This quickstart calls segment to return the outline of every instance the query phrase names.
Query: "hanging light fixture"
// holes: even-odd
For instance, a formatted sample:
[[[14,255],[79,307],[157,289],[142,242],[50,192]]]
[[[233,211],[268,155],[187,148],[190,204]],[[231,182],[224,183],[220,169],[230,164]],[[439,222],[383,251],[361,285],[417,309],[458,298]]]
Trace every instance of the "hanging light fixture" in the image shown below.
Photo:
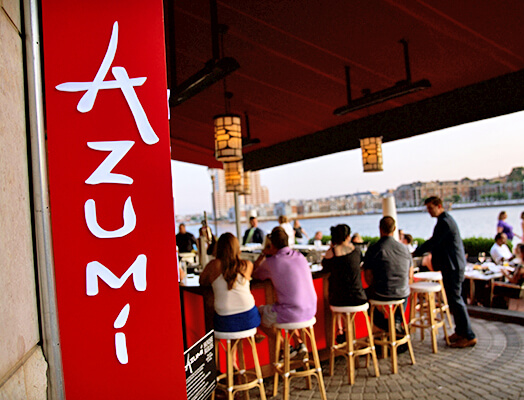
[[[364,172],[372,172],[383,171],[382,145],[382,137],[372,137],[368,138],[360,139],[360,144],[362,151],[363,166]]]
[[[241,123],[241,118],[239,115],[226,113],[214,117],[215,143],[215,156],[218,161],[227,162],[237,161],[242,159],[242,146]]]
[[[251,171],[244,171],[243,176],[243,189],[241,193],[241,194],[246,195],[251,195]]]
[[[241,161],[225,162],[224,165],[226,192],[237,192],[241,193],[243,190],[243,177],[244,173],[243,168],[243,162]]]
[[[219,161],[226,163],[242,160],[242,146],[241,119],[240,115],[230,113],[230,101],[234,94],[227,90],[227,81],[224,77],[223,82],[225,109],[225,114],[216,115],[214,118],[215,146],[215,158]],[[221,25],[220,30],[221,49],[224,53],[224,36],[228,29],[227,25]]]

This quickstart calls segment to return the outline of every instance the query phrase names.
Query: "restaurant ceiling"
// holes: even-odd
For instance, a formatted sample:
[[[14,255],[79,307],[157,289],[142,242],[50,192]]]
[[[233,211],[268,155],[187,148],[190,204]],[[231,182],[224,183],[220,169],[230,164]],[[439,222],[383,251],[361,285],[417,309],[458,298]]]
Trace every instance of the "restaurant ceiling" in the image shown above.
[[[244,148],[245,169],[260,169],[357,148],[361,137],[380,136],[387,142],[524,109],[524,25],[521,21],[524,11],[523,0],[424,0],[224,0],[218,2],[218,22],[230,27],[223,39],[223,54],[237,60],[241,67],[227,77],[227,90],[233,93],[230,111],[243,115],[248,112],[251,135],[261,143]],[[166,36],[168,40],[168,64],[173,88],[203,68],[212,55],[209,0],[172,0],[166,7]],[[222,80],[171,110],[172,159],[215,167],[222,165],[214,160],[213,116],[224,112],[224,88]],[[373,93],[387,88],[406,78],[403,49],[399,41],[402,37],[408,41],[412,81],[427,79],[432,84],[430,88],[336,117],[332,111],[347,104],[345,65],[351,66],[352,99],[361,98],[363,90],[368,89]],[[174,28],[174,39],[169,33]]]

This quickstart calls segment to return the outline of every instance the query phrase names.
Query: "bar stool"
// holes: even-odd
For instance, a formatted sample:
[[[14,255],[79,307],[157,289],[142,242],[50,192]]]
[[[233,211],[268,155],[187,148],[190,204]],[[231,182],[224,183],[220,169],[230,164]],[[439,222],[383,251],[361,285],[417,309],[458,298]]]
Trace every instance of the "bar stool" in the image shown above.
[[[441,308],[436,308],[435,303],[435,293],[440,293],[442,289],[441,284],[434,282],[423,282],[416,282],[410,285],[411,295],[410,325],[411,329],[416,328],[421,328],[421,339],[424,339],[423,330],[427,328],[431,330],[432,349],[434,354],[438,352],[437,340],[438,328],[443,328],[446,341],[449,345],[449,339],[446,328],[444,314]],[[436,315],[440,312],[440,320]]]
[[[334,372],[334,362],[337,355],[343,355],[347,360],[348,383],[353,386],[355,379],[355,360],[358,356],[367,355],[366,366],[368,366],[369,354],[371,354],[376,378],[380,376],[378,364],[373,337],[372,329],[368,313],[369,302],[358,306],[346,306],[340,307],[334,306],[330,306],[332,313],[332,334],[330,354],[330,377]],[[360,311],[365,318],[368,335],[368,340],[355,340],[355,317]],[[345,319],[346,337],[346,342],[339,344],[335,344],[337,318],[340,314]]]
[[[273,396],[276,396],[278,392],[278,378],[281,374],[284,384],[284,389],[283,400],[289,400],[290,384],[291,379],[297,377],[305,377],[307,390],[312,388],[311,377],[313,375],[317,377],[319,385],[320,395],[322,400],[327,400],[323,378],[314,332],[314,325],[317,319],[313,318],[307,321],[294,323],[277,323],[273,325],[277,330],[275,353],[275,360],[280,360],[279,356],[280,352],[282,333],[284,329],[283,346],[283,351],[284,355],[283,362],[278,361],[274,364],[275,370]],[[306,340],[309,339],[313,358],[313,362],[310,361],[308,356],[300,360],[290,360],[290,339],[296,334],[295,330],[299,332],[303,343],[307,346]],[[300,367],[304,369],[301,371],[296,370]],[[314,368],[310,369],[312,363]]]
[[[375,345],[381,345],[383,350],[383,358],[387,357],[387,349],[391,347],[391,361],[393,374],[398,373],[397,354],[397,348],[399,345],[407,343],[411,359],[412,364],[415,365],[415,359],[412,344],[410,338],[409,328],[403,311],[402,306],[405,301],[404,299],[387,301],[382,301],[370,299],[369,302],[371,306],[371,320],[373,320],[374,312],[376,308],[382,309],[384,315],[388,315],[388,332],[382,332],[379,336],[379,338],[374,340]],[[400,334],[401,338],[397,339],[397,334],[395,324],[395,313],[399,307],[402,315],[402,325],[404,330],[404,334]]]
[[[439,283],[441,286],[441,290],[437,299],[438,304],[437,307],[445,313],[448,323],[450,330],[452,330],[453,326],[449,307],[446,294],[444,287],[442,274],[441,271],[427,271],[423,272],[419,272],[414,274],[414,278],[424,281],[430,281]]]
[[[246,399],[249,399],[249,395],[248,390],[254,387],[258,387],[260,391],[260,399],[266,400],[264,385],[256,348],[255,335],[258,329],[254,328],[249,330],[234,332],[223,332],[215,331],[215,344],[216,360],[218,360],[219,347],[222,346],[226,353],[226,372],[217,376],[217,386],[211,397],[212,400],[215,400],[215,391],[219,389],[227,393],[228,400],[233,400],[235,392],[246,391]],[[251,347],[253,356],[255,371],[246,371],[242,342],[243,338],[247,340]],[[233,366],[234,362],[233,357],[235,347],[238,348],[238,354],[240,371],[235,372]],[[242,377],[246,382],[238,384],[234,384],[234,375]],[[223,346],[220,342],[221,339],[226,340],[226,346]],[[252,380],[248,380],[248,375],[254,376]],[[225,379],[226,383],[219,382]]]

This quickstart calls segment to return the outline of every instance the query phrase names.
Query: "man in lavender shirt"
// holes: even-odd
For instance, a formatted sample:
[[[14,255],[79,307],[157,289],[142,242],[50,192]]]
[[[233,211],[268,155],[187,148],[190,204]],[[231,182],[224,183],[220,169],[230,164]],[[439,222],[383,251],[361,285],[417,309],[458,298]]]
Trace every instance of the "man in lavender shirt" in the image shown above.
[[[262,280],[270,279],[275,289],[277,297],[276,303],[258,307],[262,317],[262,330],[274,338],[276,332],[272,325],[276,323],[303,322],[311,319],[315,316],[317,308],[317,298],[313,283],[311,271],[305,257],[299,252],[292,250],[288,245],[288,236],[282,227],[275,227],[269,236],[269,243],[255,263],[253,277]],[[299,344],[299,351],[306,351],[304,344]]]

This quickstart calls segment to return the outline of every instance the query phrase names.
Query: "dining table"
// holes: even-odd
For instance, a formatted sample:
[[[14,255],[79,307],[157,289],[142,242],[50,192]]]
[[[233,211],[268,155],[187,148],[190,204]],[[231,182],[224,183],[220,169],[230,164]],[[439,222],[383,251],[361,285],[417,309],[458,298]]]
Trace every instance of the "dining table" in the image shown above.
[[[468,296],[469,304],[476,305],[480,299],[477,299],[476,288],[477,282],[483,282],[490,285],[490,290],[493,283],[493,281],[502,279],[504,277],[503,268],[512,268],[506,266],[498,265],[492,262],[485,262],[483,263],[467,263],[465,271],[465,279],[469,279],[469,294]]]

